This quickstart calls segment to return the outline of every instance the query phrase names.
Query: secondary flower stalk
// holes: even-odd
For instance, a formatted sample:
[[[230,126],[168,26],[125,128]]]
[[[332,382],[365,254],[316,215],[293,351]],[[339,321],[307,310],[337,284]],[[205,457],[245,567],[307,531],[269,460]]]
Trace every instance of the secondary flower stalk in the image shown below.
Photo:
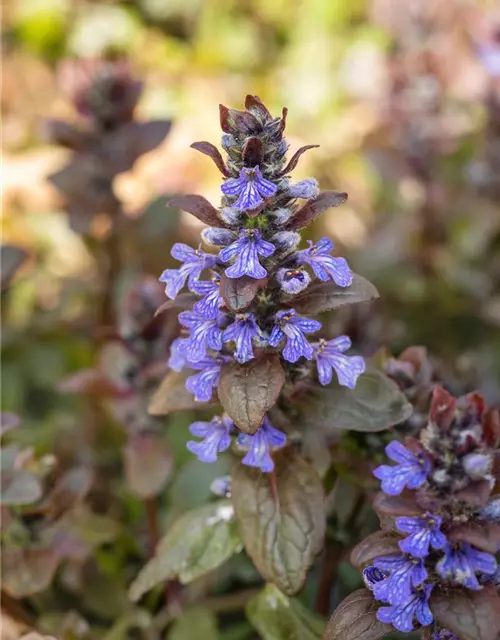
[[[387,455],[396,465],[380,465],[373,474],[382,481],[382,493],[377,496],[374,504],[383,524],[385,551],[393,545],[394,553],[377,555],[378,534],[369,555],[372,563],[363,569],[364,583],[381,605],[377,612],[378,619],[403,632],[410,632],[416,627],[429,627],[432,640],[453,640],[458,627],[446,629],[456,622],[448,617],[446,627],[440,619],[442,598],[450,598],[449,611],[459,610],[460,591],[482,592],[486,585],[499,586],[499,573],[496,555],[500,547],[500,500],[490,497],[497,481],[492,472],[500,441],[500,424],[497,413],[486,410],[484,400],[475,393],[456,400],[441,387],[434,389],[428,424],[420,433],[418,439],[408,438],[405,445],[394,440],[386,448]],[[364,540],[353,552],[353,562],[357,555],[357,549],[366,544]],[[432,594],[438,597],[436,610]],[[485,602],[491,602],[486,593]]]

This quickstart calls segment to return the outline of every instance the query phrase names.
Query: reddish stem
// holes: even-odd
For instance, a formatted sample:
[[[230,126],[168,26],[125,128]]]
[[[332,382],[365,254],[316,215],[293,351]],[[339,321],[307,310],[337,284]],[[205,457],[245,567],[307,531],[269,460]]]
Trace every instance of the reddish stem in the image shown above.
[[[156,547],[161,537],[160,530],[158,512],[158,505],[156,497],[145,498],[144,502],[146,513],[149,553],[151,557],[154,555]]]

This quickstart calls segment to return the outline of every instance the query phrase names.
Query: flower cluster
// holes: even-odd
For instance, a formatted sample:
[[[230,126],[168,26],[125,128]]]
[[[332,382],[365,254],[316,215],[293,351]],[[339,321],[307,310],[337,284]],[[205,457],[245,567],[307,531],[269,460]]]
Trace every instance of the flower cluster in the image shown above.
[[[378,555],[376,543],[371,553],[371,565],[363,569],[364,582],[381,606],[377,612],[377,618],[403,632],[412,631],[415,624],[432,628],[433,640],[454,639],[455,629],[445,629],[438,616],[434,615],[431,594],[457,594],[460,589],[478,592],[488,583],[498,583],[498,567],[495,555],[500,547],[500,501],[490,497],[496,481],[493,474],[494,459],[500,442],[500,425],[497,412],[486,411],[483,399],[474,393],[457,400],[438,386],[433,393],[429,422],[417,438],[408,438],[405,445],[393,440],[387,447],[386,454],[396,465],[380,465],[373,473],[381,482],[382,493],[375,498],[375,507],[381,519],[384,543],[394,546],[394,553]]]
[[[333,243],[326,237],[304,249],[298,249],[301,229],[322,212],[345,201],[346,194],[334,192],[320,193],[317,182],[311,178],[293,184],[288,175],[308,147],[300,148],[286,165],[287,142],[283,137],[287,113],[284,108],[282,116],[274,119],[259,98],[247,95],[244,112],[221,107],[222,146],[228,155],[225,161],[217,148],[207,142],[193,143],[193,148],[211,157],[223,175],[221,208],[217,209],[200,196],[189,195],[174,199],[171,203],[193,214],[208,225],[202,232],[203,244],[212,246],[218,254],[176,243],[170,254],[181,263],[179,267],[166,269],[160,278],[168,298],[176,300],[176,306],[184,308],[178,319],[185,333],[172,344],[169,366],[177,372],[187,367],[195,371],[186,381],[187,388],[200,403],[210,401],[219,384],[221,372],[229,367],[249,367],[267,357],[278,355],[283,379],[292,376],[299,366],[323,385],[330,384],[335,371],[339,384],[353,389],[364,368],[363,357],[345,355],[352,344],[347,336],[311,341],[309,337],[321,331],[322,323],[297,311],[294,300],[301,299],[317,284],[330,283],[335,290],[347,289],[354,280],[345,259],[332,256]],[[264,411],[260,427],[248,429],[225,407],[228,414],[207,423],[195,422],[190,432],[202,441],[188,443],[188,448],[204,462],[213,462],[219,453],[229,448],[233,432],[236,446],[247,452],[242,462],[269,472],[275,467],[270,452],[285,445],[286,436],[272,426]],[[180,293],[186,285],[191,293]],[[299,199],[307,201],[300,207]]]

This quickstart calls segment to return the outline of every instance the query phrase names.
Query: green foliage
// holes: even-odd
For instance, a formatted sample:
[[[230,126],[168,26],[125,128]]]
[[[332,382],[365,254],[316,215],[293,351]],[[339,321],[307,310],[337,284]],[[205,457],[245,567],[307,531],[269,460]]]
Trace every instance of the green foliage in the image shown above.
[[[199,607],[194,607],[188,609],[176,620],[168,634],[167,640],[189,640],[194,637],[206,640],[218,640],[217,619],[215,615],[207,608]]]
[[[240,532],[246,550],[265,579],[276,584],[285,594],[294,595],[303,587],[309,569],[322,547],[326,523],[326,519],[323,490],[316,470],[296,453],[285,451],[277,457],[275,470],[272,475],[264,474],[259,470],[239,465],[233,470],[232,499]]]
[[[372,371],[361,376],[356,387],[352,390],[332,384],[328,387],[315,389],[313,397],[304,409],[300,423],[306,429],[313,427],[327,435],[333,435],[337,432],[344,430],[367,432],[375,432],[384,430],[388,427],[408,419],[412,412],[412,407],[394,382],[380,372]]]
[[[325,624],[324,620],[314,614],[297,599],[289,598],[284,594],[273,584],[267,584],[263,590],[253,599],[249,602],[246,608],[248,618],[264,640],[319,640],[322,636]]]
[[[233,507],[229,501],[219,501],[186,513],[174,523],[167,534],[160,542],[154,556],[141,570],[130,587],[130,598],[136,602],[143,594],[157,585],[173,578],[178,578],[182,584],[186,584],[213,570],[222,564],[241,548],[241,542],[236,530]]]
[[[254,434],[260,426],[265,415],[275,403],[282,389],[285,379],[285,374],[278,356],[272,355],[267,356],[242,364],[235,362],[224,364],[221,370],[218,392],[221,403],[228,414],[239,428],[246,433]]]

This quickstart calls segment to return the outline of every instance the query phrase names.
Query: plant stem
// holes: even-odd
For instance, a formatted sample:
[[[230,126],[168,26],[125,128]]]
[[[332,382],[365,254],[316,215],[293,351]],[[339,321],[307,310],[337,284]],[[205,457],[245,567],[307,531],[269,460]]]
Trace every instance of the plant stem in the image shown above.
[[[117,282],[121,272],[121,242],[122,220],[123,216],[121,206],[117,205],[116,209],[110,213],[111,223],[111,227],[108,235],[102,247],[104,256],[104,282],[100,313],[100,321],[101,327],[114,327],[116,322],[115,313],[115,298]]]
[[[330,610],[330,603],[332,587],[336,576],[338,564],[339,564],[344,550],[342,545],[338,542],[330,539],[326,536],[324,550],[321,565],[321,571],[316,598],[315,609],[319,615],[327,616]]]
[[[148,537],[148,541],[149,553],[151,557],[154,555],[156,547],[160,539],[160,530],[158,512],[158,507],[157,498],[155,496],[144,499],[144,503],[146,514]]]
[[[325,616],[329,615],[332,588],[337,574],[337,569],[346,550],[344,546],[339,542],[328,537],[328,532],[325,537],[324,551],[321,564],[321,570],[316,599],[315,609],[318,614]],[[354,504],[353,508],[345,526],[348,533],[352,530],[365,503],[365,495],[361,492]]]

